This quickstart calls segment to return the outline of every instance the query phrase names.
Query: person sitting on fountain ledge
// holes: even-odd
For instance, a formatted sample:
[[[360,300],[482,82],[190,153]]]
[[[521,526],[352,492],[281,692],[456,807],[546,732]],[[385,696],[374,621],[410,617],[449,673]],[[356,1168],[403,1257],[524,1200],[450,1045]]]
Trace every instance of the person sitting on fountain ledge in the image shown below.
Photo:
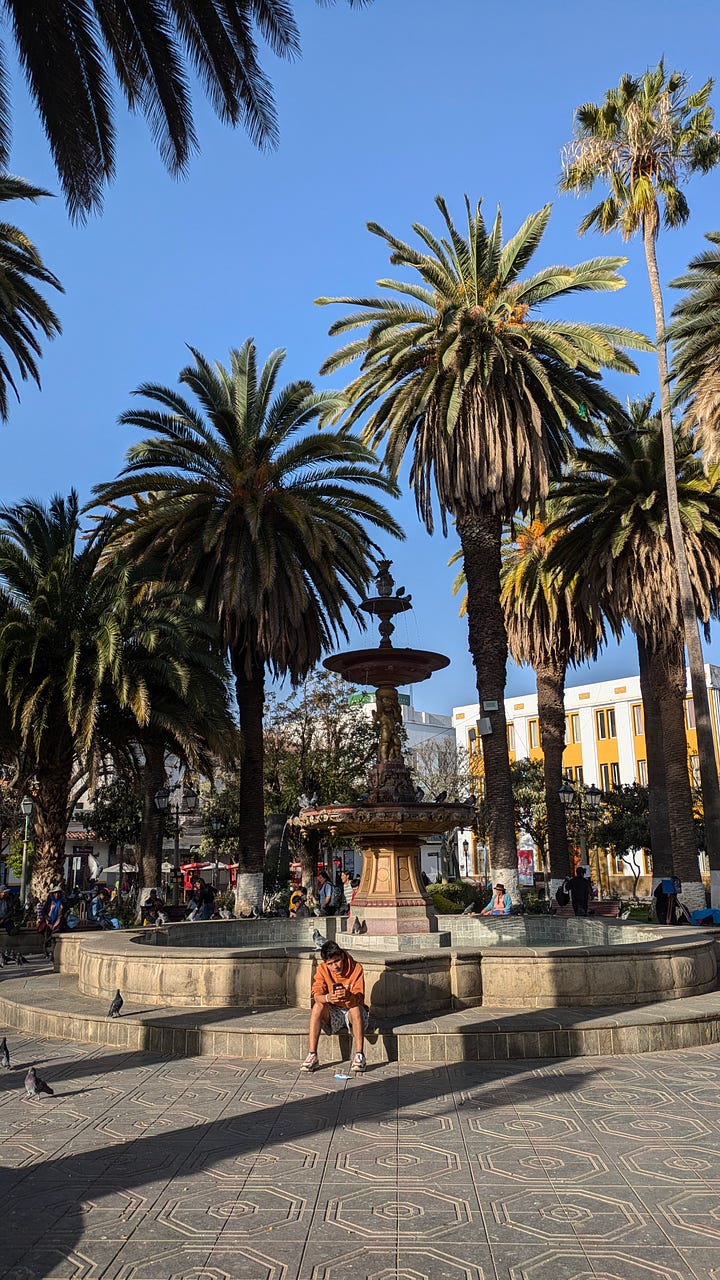
[[[512,912],[512,902],[511,895],[506,892],[504,884],[500,883],[495,885],[493,896],[487,905],[480,914],[497,916],[502,915],[510,915]]]
[[[329,1035],[337,1033],[346,1028],[352,1032],[354,1053],[351,1069],[355,1074],[365,1072],[364,1035],[368,1020],[368,1011],[364,1001],[364,973],[362,965],[348,952],[339,947],[334,941],[326,941],[320,949],[320,961],[312,985],[313,1006],[310,1017],[309,1036],[309,1052],[300,1069],[311,1072],[320,1066],[317,1051],[321,1031]]]

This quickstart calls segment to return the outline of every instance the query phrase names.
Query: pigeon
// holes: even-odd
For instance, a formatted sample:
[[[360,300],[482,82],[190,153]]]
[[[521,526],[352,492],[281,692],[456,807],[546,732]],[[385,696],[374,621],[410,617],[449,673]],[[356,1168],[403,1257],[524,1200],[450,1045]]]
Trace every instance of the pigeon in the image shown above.
[[[416,803],[420,803],[423,799],[425,795],[425,790],[420,786],[415,787],[415,793],[414,798]]]
[[[29,1069],[25,1079],[25,1084],[26,1096],[33,1097],[41,1093],[46,1093],[53,1096],[53,1091],[45,1081],[37,1074],[35,1069],[33,1065]]]
[[[445,802],[447,798],[448,792],[447,790],[443,790],[435,796],[434,803],[439,804]]]
[[[315,950],[320,950],[327,940],[315,926],[313,931],[312,938],[313,945]]]
[[[351,932],[354,935],[361,933],[361,923],[359,918],[355,917],[352,927]]]
[[[6,1037],[4,1037],[0,1043],[0,1066],[6,1069],[9,1069],[11,1065],[9,1052],[7,1044]]]
[[[0,967],[6,967],[9,962],[7,958],[3,952],[0,958]]]
[[[118,989],[111,1003],[107,1016],[109,1018],[120,1017],[120,1011],[124,1002],[119,989]]]

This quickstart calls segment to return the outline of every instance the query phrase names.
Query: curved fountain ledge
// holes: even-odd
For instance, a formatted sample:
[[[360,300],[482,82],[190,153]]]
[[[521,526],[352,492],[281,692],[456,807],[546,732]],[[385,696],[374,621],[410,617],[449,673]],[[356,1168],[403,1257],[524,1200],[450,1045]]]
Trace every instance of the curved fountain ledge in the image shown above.
[[[451,937],[449,947],[398,953],[375,949],[375,939],[347,937],[343,920],[322,920],[324,932],[356,952],[365,967],[367,1000],[377,1017],[426,1016],[440,1011],[478,1008],[531,1009],[645,1006],[704,995],[717,988],[718,956],[714,936],[688,929],[642,928],[625,922],[522,917],[494,921],[442,916],[439,928]],[[146,1007],[240,1009],[307,1008],[316,958],[310,938],[317,921],[262,920],[209,922],[116,933],[65,935],[60,939],[55,958],[60,972],[75,974],[81,995],[104,1000],[119,987],[127,1001]]]

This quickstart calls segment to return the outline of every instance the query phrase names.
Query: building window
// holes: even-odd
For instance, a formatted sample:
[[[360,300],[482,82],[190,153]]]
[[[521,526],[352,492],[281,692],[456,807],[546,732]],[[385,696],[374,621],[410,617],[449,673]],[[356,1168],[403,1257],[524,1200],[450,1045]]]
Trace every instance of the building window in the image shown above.
[[[685,710],[685,719],[687,729],[692,730],[696,729],[696,721],[695,714],[694,699],[691,697],[686,699],[684,704]]]
[[[536,749],[540,746],[539,737],[539,722],[536,718],[528,722],[529,744],[530,748]]]
[[[601,764],[600,769],[601,790],[607,792],[612,790],[619,786],[620,782],[619,764],[615,762],[608,764]]]
[[[566,725],[565,728],[565,745],[576,744],[580,742],[580,734],[579,713],[568,713],[565,718]]]
[[[642,704],[633,704],[632,709],[633,732],[636,737],[644,735],[644,717]]]
[[[583,770],[583,765],[575,766],[575,774],[574,774],[576,783],[582,785],[584,779]]]
[[[596,718],[597,736],[599,740],[610,739],[616,738],[615,713],[614,707],[596,710]]]
[[[700,787],[701,783],[700,764],[699,755],[690,755],[690,768],[693,787]]]
[[[515,742],[515,730],[513,722],[512,723],[507,724],[507,736],[508,750],[514,753],[516,749]]]
[[[648,786],[648,777],[647,762],[645,759],[637,760],[637,779],[639,784],[643,786]]]

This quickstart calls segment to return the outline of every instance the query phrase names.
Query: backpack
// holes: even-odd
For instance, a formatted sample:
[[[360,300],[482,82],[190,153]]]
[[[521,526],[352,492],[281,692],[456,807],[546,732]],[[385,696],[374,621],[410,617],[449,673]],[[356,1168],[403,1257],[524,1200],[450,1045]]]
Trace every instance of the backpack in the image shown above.
[[[566,881],[556,890],[555,899],[559,907],[563,907],[568,905],[570,901],[570,896],[566,887],[567,882]]]

